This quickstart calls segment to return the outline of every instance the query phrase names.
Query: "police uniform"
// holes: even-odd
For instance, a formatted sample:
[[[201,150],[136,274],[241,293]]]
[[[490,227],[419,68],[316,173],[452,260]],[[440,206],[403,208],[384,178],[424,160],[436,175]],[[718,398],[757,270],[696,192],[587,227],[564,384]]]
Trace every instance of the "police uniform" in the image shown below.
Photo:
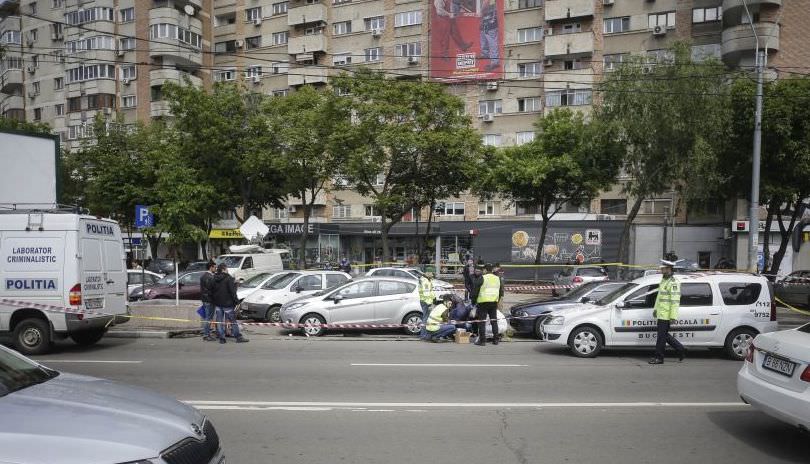
[[[435,299],[432,281],[427,276],[421,276],[419,279],[419,284],[418,288],[419,292],[420,303],[423,313],[422,322],[423,320],[423,325],[420,334],[421,339],[426,337],[426,329],[425,324],[429,316],[431,306]]]
[[[657,334],[655,356],[650,360],[650,364],[658,364],[663,363],[665,350],[667,343],[677,351],[680,361],[684,356],[685,350],[681,343],[669,333],[672,322],[677,321],[680,302],[680,283],[672,274],[668,277],[664,277],[659,285],[658,292],[654,308],[654,313],[657,320]],[[662,266],[672,267],[674,263],[662,260]]]
[[[501,291],[500,278],[491,272],[483,275],[483,281],[477,292],[476,303],[477,304],[476,317],[480,322],[477,323],[478,337],[476,344],[483,346],[486,344],[486,318],[489,317],[493,333],[493,344],[498,344],[497,305],[501,295]]]

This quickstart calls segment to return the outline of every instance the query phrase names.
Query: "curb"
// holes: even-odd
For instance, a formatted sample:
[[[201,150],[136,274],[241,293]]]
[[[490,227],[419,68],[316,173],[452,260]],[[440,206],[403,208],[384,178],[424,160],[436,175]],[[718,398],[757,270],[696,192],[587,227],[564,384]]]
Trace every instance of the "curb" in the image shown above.
[[[182,335],[195,334],[195,335],[199,333],[199,329],[177,329],[173,330],[136,329],[132,330],[112,330],[108,331],[105,337],[112,338],[134,339],[138,338],[159,339],[167,339]]]

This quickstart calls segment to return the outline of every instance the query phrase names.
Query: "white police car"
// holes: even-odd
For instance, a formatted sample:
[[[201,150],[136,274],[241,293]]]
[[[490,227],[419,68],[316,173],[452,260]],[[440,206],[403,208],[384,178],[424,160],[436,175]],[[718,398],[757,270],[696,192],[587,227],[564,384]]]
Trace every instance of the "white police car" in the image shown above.
[[[758,334],[777,330],[776,309],[771,287],[765,277],[736,273],[696,273],[674,275],[681,283],[681,300],[678,320],[672,326],[670,332],[686,347],[724,348],[730,358],[744,360],[749,342]],[[596,302],[552,312],[543,324],[543,340],[555,344],[568,346],[573,354],[579,357],[596,357],[604,347],[651,347],[655,345],[657,324],[653,311],[661,275],[652,275],[643,277],[622,286]]]

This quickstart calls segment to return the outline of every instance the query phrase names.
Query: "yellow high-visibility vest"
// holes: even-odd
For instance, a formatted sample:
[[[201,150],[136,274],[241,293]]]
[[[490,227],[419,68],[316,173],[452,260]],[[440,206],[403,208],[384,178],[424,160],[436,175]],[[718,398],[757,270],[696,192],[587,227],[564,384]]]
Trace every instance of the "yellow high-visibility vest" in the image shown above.
[[[500,279],[495,275],[490,273],[483,276],[484,281],[479,291],[477,303],[497,302],[499,300],[500,288]]]

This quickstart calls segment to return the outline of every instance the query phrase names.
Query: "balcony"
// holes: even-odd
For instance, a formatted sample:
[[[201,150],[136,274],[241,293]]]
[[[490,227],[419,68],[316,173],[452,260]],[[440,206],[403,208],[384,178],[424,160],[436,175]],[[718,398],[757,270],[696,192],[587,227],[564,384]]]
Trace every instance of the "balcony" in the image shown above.
[[[594,15],[594,0],[546,0],[545,5],[545,21],[554,21],[570,19],[590,17]]]
[[[730,13],[733,9],[741,8],[744,12],[745,8],[746,4],[750,10],[757,7],[772,5],[772,6],[781,7],[783,0],[723,0],[722,8],[724,15]]]
[[[297,67],[295,68],[291,68],[288,75],[288,86],[293,87],[308,84],[313,84],[326,83],[328,80],[328,69],[323,67]]]
[[[201,34],[202,22],[197,18],[186,14],[172,7],[156,7],[149,10],[150,25],[164,23],[173,24],[199,34]]]
[[[321,52],[325,51],[326,45],[325,35],[321,34],[315,34],[289,38],[288,47],[288,53],[292,55],[296,55],[308,53]]]
[[[161,86],[166,83],[171,82],[181,85],[185,83],[185,78],[189,79],[192,85],[198,87],[202,86],[202,79],[185,72],[175,69],[158,69],[149,71],[150,86]]]
[[[287,18],[288,26],[294,26],[312,23],[326,22],[327,14],[326,4],[318,3],[289,9]]]
[[[750,24],[743,24],[724,29],[722,33],[722,56],[724,61],[738,59],[740,55],[748,53],[753,54],[756,49],[756,40]],[[757,23],[754,26],[759,37],[759,44],[763,49],[766,45],[769,50],[778,51],[780,46],[779,42],[780,32],[778,24],[774,23]]]
[[[0,74],[0,92],[8,94],[14,94],[16,89],[21,91],[23,84],[23,71],[20,69],[9,69]]]
[[[594,51],[594,36],[593,32],[580,32],[578,33],[553,35],[545,37],[545,50],[544,52],[546,57],[551,57],[567,55],[579,55],[592,54]]]
[[[68,83],[65,87],[67,99],[88,94],[116,94],[116,82],[114,79],[104,78],[102,79],[96,79],[85,81]]]
[[[544,76],[543,85],[545,91],[555,90],[559,90],[566,87],[574,89],[592,88],[594,80],[594,72],[592,68],[588,67],[584,69],[552,71],[546,72]]]
[[[0,114],[5,115],[10,111],[23,111],[25,108],[24,103],[24,99],[22,96],[14,95],[3,95],[0,101]]]
[[[160,100],[162,101],[154,101],[150,103],[150,117],[155,118],[171,116],[170,107],[170,103],[167,101]]]

